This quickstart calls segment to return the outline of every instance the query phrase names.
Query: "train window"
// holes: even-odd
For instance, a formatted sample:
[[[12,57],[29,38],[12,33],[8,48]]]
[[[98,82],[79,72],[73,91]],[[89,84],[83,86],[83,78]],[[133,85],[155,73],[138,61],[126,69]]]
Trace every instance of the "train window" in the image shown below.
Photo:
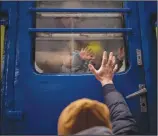
[[[103,51],[105,50],[108,52],[113,51],[117,59],[119,66],[118,72],[125,71],[126,67],[125,58],[125,54],[124,50],[125,46],[124,35],[121,33],[76,33],[47,33],[42,32],[36,33],[35,48],[35,67],[37,72],[42,73],[82,73],[82,74],[86,73],[90,73],[88,66],[89,63],[92,63],[97,70],[99,68],[101,63]],[[122,28],[124,23],[123,19],[123,15],[120,13],[48,13],[36,12],[36,28]],[[119,1],[118,2],[114,1],[99,1],[101,0],[92,1],[88,0],[82,1],[75,0],[71,1],[65,0],[60,1],[36,2],[36,7],[53,8],[122,8],[123,3]]]
[[[6,14],[1,12],[0,15],[0,22],[1,20],[0,29],[0,54],[1,52],[0,57],[0,79],[1,79],[4,67],[4,46],[5,40],[6,26],[5,21],[6,23],[7,18],[8,18]]]

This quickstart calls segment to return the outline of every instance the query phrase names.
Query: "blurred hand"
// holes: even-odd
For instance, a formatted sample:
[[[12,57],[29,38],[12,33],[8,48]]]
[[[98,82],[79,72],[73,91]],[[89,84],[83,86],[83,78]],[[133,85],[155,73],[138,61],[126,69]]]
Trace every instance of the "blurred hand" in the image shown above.
[[[91,49],[90,49],[84,48],[86,49],[81,49],[80,53],[80,57],[84,60],[91,60],[95,59],[95,56]]]
[[[123,60],[125,55],[124,50],[124,48],[122,47],[118,49],[118,58],[119,60]]]
[[[108,52],[104,51],[102,61],[101,68],[100,66],[99,70],[96,70],[92,64],[90,64],[88,65],[90,70],[95,76],[97,80],[101,82],[102,86],[106,85],[107,84],[113,84],[113,80],[112,82],[115,71],[116,73],[117,67],[117,63],[115,66],[115,55],[114,57],[112,52],[110,52],[109,57],[108,59],[107,57],[107,53]]]

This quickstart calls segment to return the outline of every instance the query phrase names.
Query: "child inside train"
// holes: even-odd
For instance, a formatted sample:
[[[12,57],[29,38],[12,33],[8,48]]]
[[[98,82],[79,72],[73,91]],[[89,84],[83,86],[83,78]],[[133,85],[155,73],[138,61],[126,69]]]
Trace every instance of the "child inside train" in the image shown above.
[[[86,47],[86,48],[80,50],[76,50],[71,53],[73,54],[66,56],[68,57],[65,57],[63,61],[62,72],[65,73],[89,73],[88,64],[91,63],[97,68],[98,66],[99,68],[102,59],[101,55],[102,56],[104,50],[101,45],[100,42],[92,41],[93,42],[89,42],[87,46]]]

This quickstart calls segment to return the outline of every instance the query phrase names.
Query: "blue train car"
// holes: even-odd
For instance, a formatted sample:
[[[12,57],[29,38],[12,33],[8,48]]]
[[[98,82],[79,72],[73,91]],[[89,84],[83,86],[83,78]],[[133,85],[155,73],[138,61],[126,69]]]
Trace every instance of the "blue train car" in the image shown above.
[[[126,100],[130,108],[142,134],[157,134],[157,45],[157,1],[124,1],[86,0],[77,1],[77,0],[70,1],[66,0],[54,0],[52,1],[26,1],[0,1],[0,17],[1,55],[1,120],[0,124],[1,134],[23,134],[35,134],[39,135],[53,134],[57,134],[57,124],[58,118],[62,110],[71,102],[81,98],[88,98],[97,100],[103,102],[102,90],[101,86],[92,74],[88,71],[83,71],[76,73],[72,72],[72,68],[63,68],[64,63],[70,54],[75,50],[80,50],[81,48],[88,47],[101,54],[102,50],[113,51],[118,59],[122,54],[122,65],[114,77],[115,88],[122,93]],[[94,62],[96,68],[100,66],[100,54]],[[141,94],[138,92],[145,90]],[[134,95],[133,98],[129,96]]]

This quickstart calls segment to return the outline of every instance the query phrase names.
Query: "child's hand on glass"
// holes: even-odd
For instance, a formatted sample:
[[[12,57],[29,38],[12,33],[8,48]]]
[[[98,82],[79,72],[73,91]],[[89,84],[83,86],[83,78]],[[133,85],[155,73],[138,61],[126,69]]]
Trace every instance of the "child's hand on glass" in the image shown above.
[[[117,58],[121,61],[123,60],[125,56],[124,47],[122,47],[118,49],[118,54]]]
[[[92,51],[91,49],[85,48],[86,49],[81,49],[80,53],[80,57],[84,60],[91,60],[95,59],[95,55]]]

